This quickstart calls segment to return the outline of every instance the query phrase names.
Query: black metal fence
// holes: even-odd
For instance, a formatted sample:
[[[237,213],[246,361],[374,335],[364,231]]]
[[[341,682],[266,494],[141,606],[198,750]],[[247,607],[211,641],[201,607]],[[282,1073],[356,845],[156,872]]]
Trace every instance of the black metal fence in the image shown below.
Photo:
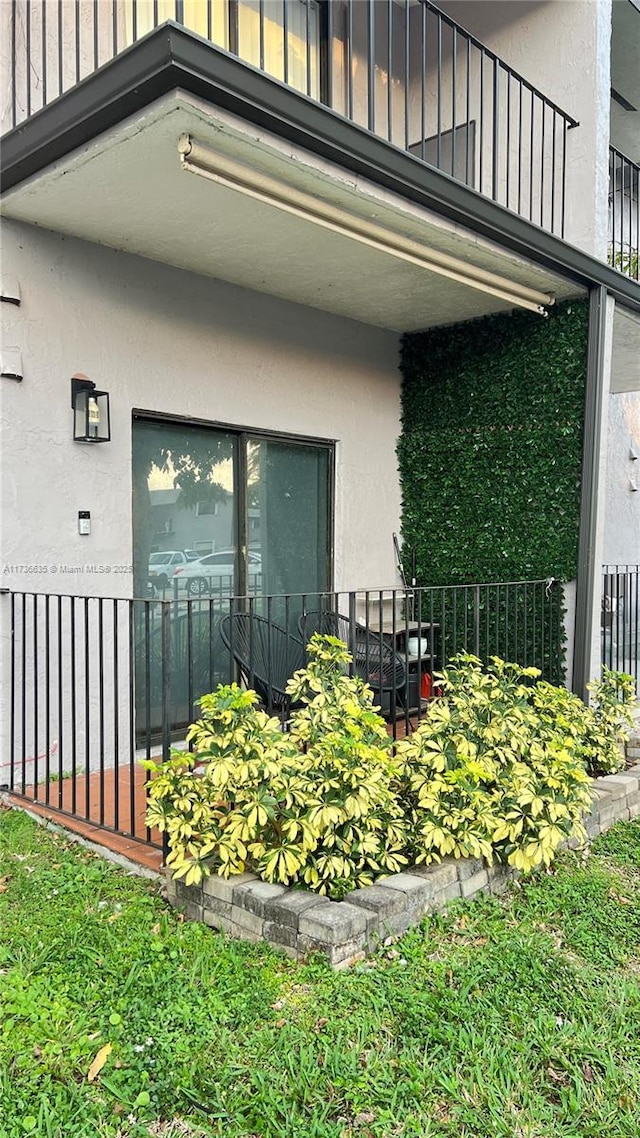
[[[611,669],[628,673],[636,679],[636,691],[640,690],[640,564],[616,564],[604,566],[602,584],[601,624],[602,638],[602,662]]]
[[[138,760],[152,753],[151,743],[141,750],[139,737],[145,713],[151,721],[147,692],[136,688],[136,663],[144,652],[147,603],[123,599],[12,592],[9,599],[11,632],[10,756],[0,756],[0,783],[18,796],[138,841],[161,846],[159,835],[152,835],[144,823],[144,772]],[[171,659],[168,617],[159,611],[161,644],[157,656],[164,693],[165,659]],[[169,722],[167,701],[159,710],[159,721]]]
[[[15,126],[71,88],[165,20],[175,20],[206,39],[407,152],[553,232],[564,234],[567,131],[578,123],[472,35],[427,0],[331,0],[330,4],[311,0],[201,0],[197,4],[176,0],[58,0],[12,0],[10,27],[12,66],[8,116],[8,128]]]
[[[640,166],[614,148],[609,149],[609,261],[616,268],[633,279],[640,280],[639,254],[640,248]]]
[[[289,711],[284,689],[292,672],[305,663],[305,644],[315,630],[333,632],[347,641],[354,657],[352,670],[370,683],[394,738],[413,729],[437,688],[432,677],[455,653],[466,650],[486,659],[493,654],[539,668],[552,680],[562,676],[563,638],[562,587],[554,580],[406,590],[377,590],[280,596],[222,597],[212,581],[206,595],[190,598],[183,593],[140,600],[15,592],[0,598],[10,609],[10,749],[0,757],[0,783],[19,797],[108,830],[161,848],[161,838],[144,825],[146,774],[139,760],[169,753],[170,744],[184,745],[185,728],[198,712],[194,701],[220,684],[236,679],[257,689],[266,704],[285,719]]]

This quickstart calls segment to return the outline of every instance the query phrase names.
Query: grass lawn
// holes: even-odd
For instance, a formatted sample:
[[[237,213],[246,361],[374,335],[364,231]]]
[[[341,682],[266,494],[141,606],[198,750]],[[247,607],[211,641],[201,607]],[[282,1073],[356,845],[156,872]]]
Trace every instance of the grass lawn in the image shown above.
[[[63,1138],[180,1138],[198,1135],[246,1138],[637,1138],[640,1133],[640,823],[621,824],[595,843],[591,856],[563,854],[554,873],[541,875],[505,896],[455,905],[447,917],[434,917],[371,961],[335,975],[318,959],[300,967],[265,947],[234,943],[196,924],[184,923],[163,903],[154,884],[128,875],[17,813],[0,809],[0,1136],[10,1138],[31,1134]],[[87,1075],[96,1056],[106,1061],[91,1081]]]

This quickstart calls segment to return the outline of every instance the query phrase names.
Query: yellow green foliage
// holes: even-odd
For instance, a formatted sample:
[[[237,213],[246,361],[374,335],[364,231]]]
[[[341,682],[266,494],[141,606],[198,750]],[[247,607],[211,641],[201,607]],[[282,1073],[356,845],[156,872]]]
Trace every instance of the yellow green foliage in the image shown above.
[[[621,746],[628,739],[633,721],[633,711],[636,701],[635,681],[630,674],[616,672],[604,667],[601,681],[588,685],[592,701],[588,709],[584,759],[589,773],[595,775],[614,773],[623,768],[624,762]]]
[[[351,659],[344,643],[335,638],[314,636],[310,645],[308,667],[296,673],[287,689],[293,700],[304,705],[291,716],[290,737],[304,755],[306,776],[321,800],[321,807],[312,811],[311,822],[319,834],[317,847],[310,852],[301,878],[307,886],[320,892],[332,891],[332,895],[371,883],[377,875],[398,872],[408,863],[405,853],[408,834],[399,795],[400,765],[393,753],[384,722],[373,706],[373,692],[358,676],[349,677],[346,670]]]
[[[345,674],[350,658],[343,643],[330,637],[314,637],[309,647],[309,667],[295,674],[288,687],[295,701],[304,705],[292,714],[289,732],[283,732],[278,721],[257,708],[257,695],[229,684],[200,700],[201,718],[190,728],[186,739],[194,745],[193,754],[174,750],[168,763],[146,763],[151,775],[147,823],[168,834],[170,850],[167,861],[175,877],[194,884],[212,870],[224,876],[252,869],[264,879],[289,885],[300,881],[317,892],[337,896],[384,873],[396,872],[406,864],[407,831],[398,794],[399,765],[391,751],[384,724],[372,705],[373,694],[366,684]]]
[[[525,872],[551,861],[561,841],[585,835],[580,819],[591,802],[589,782],[581,756],[581,742],[574,698],[549,684],[534,683],[540,672],[494,659],[486,672],[474,656],[460,656],[438,681],[444,689],[444,699],[433,701],[417,732],[397,746],[398,757],[403,761],[408,810],[412,820],[412,853],[416,862],[438,860],[445,855],[495,858]]]
[[[201,717],[187,731],[192,752],[174,749],[167,763],[149,761],[147,824],[169,835],[168,864],[176,878],[195,884],[212,871],[226,877],[251,868],[265,880],[289,885],[298,883],[336,898],[385,874],[399,872],[409,861],[428,862],[446,855],[494,858],[525,872],[551,861],[561,841],[584,834],[580,819],[592,801],[586,769],[617,770],[620,754],[618,745],[634,692],[631,678],[606,671],[590,708],[570,692],[539,680],[539,671],[494,659],[485,671],[476,657],[460,655],[438,679],[444,697],[432,701],[419,729],[393,749],[369,687],[347,671],[351,658],[344,644],[331,636],[314,636],[309,646],[309,663],[289,681],[288,691],[296,705],[287,730],[257,706],[259,697],[232,684],[200,699]]]
[[[579,756],[589,775],[613,773],[624,766],[622,745],[628,736],[633,720],[632,710],[635,704],[635,687],[633,676],[612,671],[604,666],[601,680],[588,685],[592,702],[587,706],[577,695],[539,680],[531,690],[531,703],[540,717],[540,730],[562,732],[566,745]]]

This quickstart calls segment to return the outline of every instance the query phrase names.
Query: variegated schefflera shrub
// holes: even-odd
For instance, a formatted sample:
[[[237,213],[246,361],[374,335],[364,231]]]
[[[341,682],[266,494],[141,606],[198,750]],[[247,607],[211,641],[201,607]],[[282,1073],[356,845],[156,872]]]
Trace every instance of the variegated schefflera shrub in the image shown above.
[[[613,671],[604,666],[601,680],[588,685],[591,701],[587,710],[587,724],[584,736],[584,750],[583,757],[589,774],[596,776],[616,773],[624,767],[625,761],[622,747],[628,740],[635,721],[636,693],[634,677],[626,673]]]
[[[541,864],[549,865],[560,844],[572,838],[585,839],[582,818],[591,805],[590,781],[585,765],[594,713],[564,689],[539,680],[537,668],[522,668],[494,657],[486,671],[476,657],[465,655],[458,657],[440,678],[444,698],[433,702],[423,723],[410,738],[398,744],[398,757],[403,761],[408,813],[412,836],[410,855],[416,863],[429,862],[446,855],[484,857],[491,863],[495,859],[526,873]],[[612,714],[608,737],[615,742],[620,715],[614,724]]]
[[[475,656],[459,655],[437,679],[442,696],[432,701],[416,731],[393,748],[369,687],[347,671],[351,659],[345,645],[336,638],[315,636],[309,646],[309,663],[289,681],[288,691],[295,706],[288,730],[258,707],[256,693],[229,684],[200,699],[201,718],[187,732],[194,751],[173,750],[167,763],[148,761],[148,825],[168,834],[167,865],[173,876],[191,886],[212,872],[225,877],[251,870],[267,882],[303,886],[336,899],[409,865],[434,862],[448,855],[498,861],[525,873],[550,863],[562,842],[586,838],[581,819],[591,806],[590,771],[598,758],[609,770],[622,763],[620,747],[634,690],[630,677],[607,672],[596,691],[597,703],[590,708],[570,692],[541,680],[539,671],[493,659],[487,668]]]
[[[186,740],[193,744],[193,753],[173,750],[168,763],[147,761],[149,771],[147,824],[167,833],[170,851],[166,861],[174,876],[192,885],[213,871],[225,877],[251,869],[264,880],[288,885],[300,883],[319,893],[339,897],[351,889],[371,883],[379,875],[398,872],[407,864],[408,833],[399,792],[400,764],[393,753],[383,720],[373,708],[373,691],[358,678],[348,676],[349,655],[344,644],[335,638],[315,636],[309,645],[309,666],[292,677],[288,689],[293,702],[303,705],[292,714],[289,732],[282,731],[279,721],[258,708],[256,694],[229,684],[200,699],[201,718],[190,727]]]
[[[343,642],[331,636],[314,636],[310,645],[308,666],[295,674],[287,688],[293,702],[303,705],[291,715],[290,737],[304,756],[304,767],[310,790],[319,797],[320,805],[313,812],[313,825],[318,827],[318,845],[310,852],[301,878],[309,888],[337,896],[353,888],[371,884],[377,876],[400,872],[407,864],[406,852],[409,836],[400,787],[401,764],[393,750],[385,722],[373,704],[373,690],[357,676],[348,676],[347,669],[352,658]]]

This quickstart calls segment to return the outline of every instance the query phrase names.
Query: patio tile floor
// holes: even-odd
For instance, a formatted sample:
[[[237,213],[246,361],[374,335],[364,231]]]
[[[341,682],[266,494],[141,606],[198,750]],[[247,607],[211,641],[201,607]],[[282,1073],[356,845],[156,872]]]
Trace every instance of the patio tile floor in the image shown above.
[[[26,785],[25,795],[10,796],[15,803],[60,825],[72,832],[113,851],[146,868],[158,870],[162,863],[162,854],[160,849],[146,843],[144,784],[148,773],[137,763],[134,768],[124,767],[113,769],[77,776],[75,780],[75,816],[74,811],[73,780],[64,779],[49,784],[48,803],[44,784],[37,786],[35,795],[33,785]],[[154,830],[151,839],[159,844],[162,837]],[[110,826],[113,830],[106,830],[102,826]]]

